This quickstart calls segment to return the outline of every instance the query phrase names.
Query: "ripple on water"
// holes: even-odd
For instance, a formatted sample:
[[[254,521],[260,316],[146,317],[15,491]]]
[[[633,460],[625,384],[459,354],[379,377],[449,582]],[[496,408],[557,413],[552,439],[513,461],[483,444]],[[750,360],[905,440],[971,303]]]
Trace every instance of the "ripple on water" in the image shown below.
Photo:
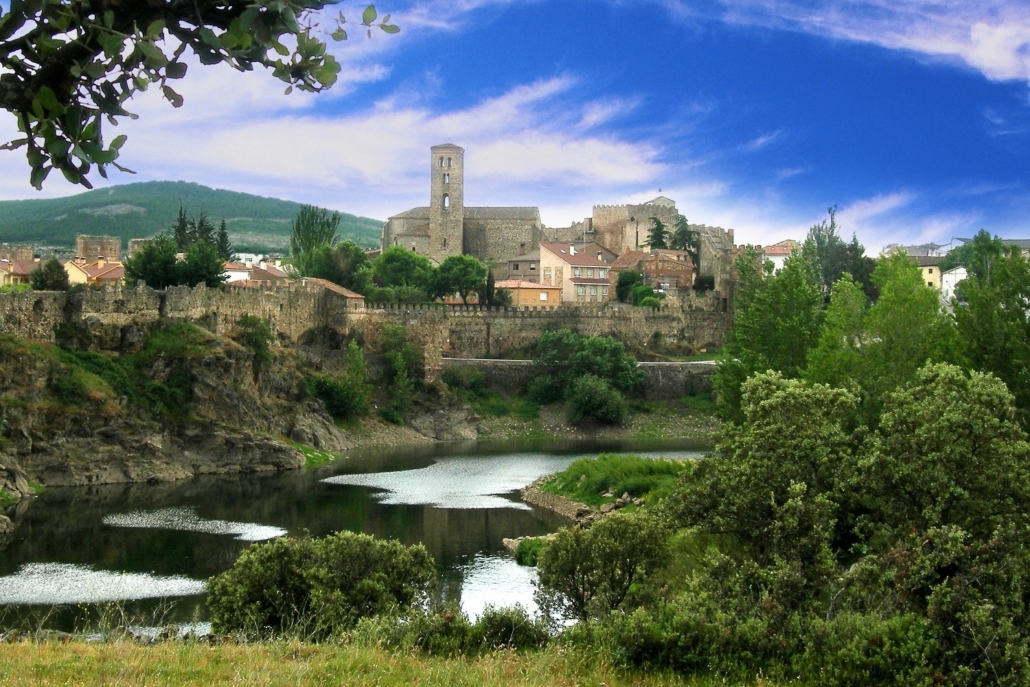
[[[48,605],[90,603],[196,595],[205,593],[205,582],[180,576],[162,576],[140,573],[130,573],[96,570],[86,566],[58,563],[33,563],[22,565],[16,573],[0,578],[0,604]]]
[[[166,529],[228,535],[236,535],[236,540],[247,541],[260,541],[275,538],[287,534],[286,530],[278,527],[249,523],[201,519],[191,508],[167,508],[154,511],[133,511],[125,513],[108,515],[103,518],[103,523],[111,526],[133,528]]]

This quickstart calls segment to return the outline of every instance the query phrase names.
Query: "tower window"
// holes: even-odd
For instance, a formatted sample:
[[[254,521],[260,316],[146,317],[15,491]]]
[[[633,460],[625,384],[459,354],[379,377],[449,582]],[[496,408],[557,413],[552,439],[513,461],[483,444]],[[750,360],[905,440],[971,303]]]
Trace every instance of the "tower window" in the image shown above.
[[[448,157],[447,160],[447,167],[450,168],[451,166],[451,158]]]
[[[447,239],[445,236],[443,239],[443,247],[446,248],[447,244]]]
[[[439,163],[441,168],[445,167],[444,166],[444,158],[441,156],[439,159]]]
[[[450,177],[449,173],[445,173],[443,176],[443,183],[445,184],[449,184],[450,178]]]
[[[444,209],[448,209],[450,207],[449,202],[449,194],[444,194],[442,199],[443,203],[443,207]]]

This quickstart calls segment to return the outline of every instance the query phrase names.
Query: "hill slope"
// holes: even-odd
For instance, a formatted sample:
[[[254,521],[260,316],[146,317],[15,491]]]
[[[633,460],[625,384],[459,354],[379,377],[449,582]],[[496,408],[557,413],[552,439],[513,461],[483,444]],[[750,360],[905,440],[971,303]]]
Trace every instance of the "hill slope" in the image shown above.
[[[30,243],[37,246],[73,246],[76,234],[121,236],[125,249],[128,239],[148,237],[170,227],[176,219],[180,202],[193,217],[203,210],[216,225],[222,218],[226,220],[231,239],[238,251],[287,251],[292,219],[301,207],[300,203],[211,188],[188,182],[144,182],[93,190],[67,198],[12,201],[0,201],[0,243]],[[382,221],[344,214],[339,229],[340,238],[348,238],[365,247],[378,246]]]

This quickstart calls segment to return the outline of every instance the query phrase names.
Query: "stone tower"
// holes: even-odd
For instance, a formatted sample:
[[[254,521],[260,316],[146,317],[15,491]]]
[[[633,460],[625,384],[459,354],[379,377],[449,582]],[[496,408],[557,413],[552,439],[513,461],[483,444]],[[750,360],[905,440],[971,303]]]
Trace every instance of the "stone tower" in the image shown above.
[[[453,144],[445,144],[431,147],[430,245],[429,250],[429,257],[438,263],[443,261],[447,256],[462,254],[464,233],[463,227],[464,217],[463,188],[463,149]]]

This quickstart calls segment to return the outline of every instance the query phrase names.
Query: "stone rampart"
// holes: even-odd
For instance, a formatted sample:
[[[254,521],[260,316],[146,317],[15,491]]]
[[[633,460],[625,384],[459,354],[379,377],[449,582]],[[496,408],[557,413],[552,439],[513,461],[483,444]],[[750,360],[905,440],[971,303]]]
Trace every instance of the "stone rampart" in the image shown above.
[[[715,364],[708,362],[643,362],[638,364],[644,373],[643,391],[646,400],[662,400],[677,399],[689,394],[708,393],[712,391],[712,376],[715,371]],[[443,358],[442,371],[469,366],[483,374],[487,388],[515,393],[524,391],[530,380],[540,374],[540,369],[533,361],[525,360]]]

